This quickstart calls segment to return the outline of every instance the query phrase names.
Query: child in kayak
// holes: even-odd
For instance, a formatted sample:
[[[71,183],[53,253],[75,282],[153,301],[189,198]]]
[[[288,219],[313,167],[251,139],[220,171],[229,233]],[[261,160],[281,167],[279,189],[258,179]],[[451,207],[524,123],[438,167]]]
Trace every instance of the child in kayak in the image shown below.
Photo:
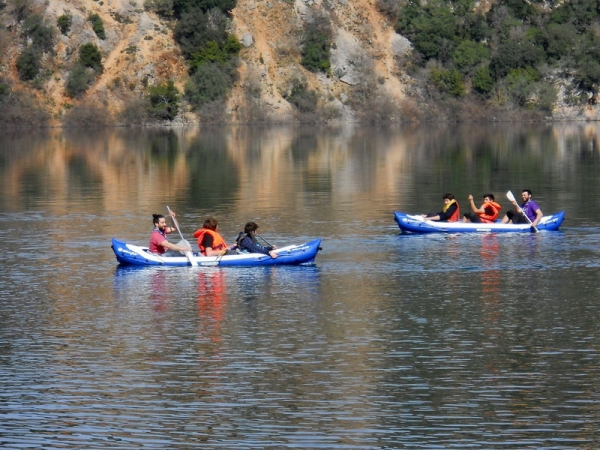
[[[250,253],[260,253],[271,256],[273,258],[277,258],[277,254],[274,250],[278,247],[274,246],[261,246],[256,239],[258,226],[255,222],[247,222],[244,228],[244,231],[239,233],[237,240],[237,246],[240,251],[246,251]]]

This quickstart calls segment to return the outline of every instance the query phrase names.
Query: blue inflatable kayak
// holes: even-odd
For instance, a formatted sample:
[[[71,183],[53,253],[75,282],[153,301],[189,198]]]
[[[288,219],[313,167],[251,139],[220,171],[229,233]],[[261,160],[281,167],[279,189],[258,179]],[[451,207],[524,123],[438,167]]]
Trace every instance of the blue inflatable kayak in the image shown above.
[[[296,265],[313,263],[320,248],[321,238],[299,245],[292,245],[276,249],[277,258],[258,253],[240,253],[235,255],[215,256],[208,257],[194,252],[192,258],[200,266],[258,266],[281,265]],[[148,248],[126,243],[112,238],[112,248],[119,263],[126,265],[135,265],[150,266],[154,265],[171,266],[189,266],[190,262],[186,256],[161,256],[147,252]]]
[[[419,215],[410,215],[400,212],[395,212],[395,219],[403,233],[457,233],[476,232],[483,233],[518,232],[532,232],[530,224],[503,224],[498,221],[494,223],[463,223],[462,221],[456,222],[439,222],[426,220]],[[564,210],[555,214],[543,217],[537,226],[538,231],[553,231],[558,230],[564,219]]]

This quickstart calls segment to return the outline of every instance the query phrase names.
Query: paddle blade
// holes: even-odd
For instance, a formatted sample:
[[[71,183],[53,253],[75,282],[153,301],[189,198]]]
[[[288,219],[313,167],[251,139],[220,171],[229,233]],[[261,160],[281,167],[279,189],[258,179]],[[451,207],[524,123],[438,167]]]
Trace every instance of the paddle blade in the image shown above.
[[[517,200],[515,198],[514,196],[510,190],[509,190],[506,195],[509,201],[513,202]]]
[[[188,247],[191,251],[191,246],[189,242],[187,240],[183,239],[184,240],[180,240],[176,245],[180,247]],[[179,252],[183,255],[184,255],[188,252]]]
[[[191,251],[191,247],[188,241],[184,239],[181,240],[181,241],[176,244],[181,247],[186,247],[190,248],[190,251],[186,252],[179,252],[184,255],[185,255],[191,265],[192,266],[197,267],[198,265]]]
[[[191,252],[187,252],[186,255],[187,258],[191,265],[191,266],[195,267],[199,266],[194,258],[193,254]]]

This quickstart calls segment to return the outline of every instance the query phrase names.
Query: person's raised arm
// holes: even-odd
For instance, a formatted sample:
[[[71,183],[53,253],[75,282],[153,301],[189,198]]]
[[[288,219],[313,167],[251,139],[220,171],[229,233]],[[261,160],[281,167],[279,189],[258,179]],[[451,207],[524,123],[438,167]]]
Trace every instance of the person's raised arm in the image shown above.
[[[177,231],[177,229],[173,227],[167,226],[166,226],[164,230],[165,234],[173,233],[173,232]],[[174,219],[176,216],[175,212],[169,209],[169,215]]]
[[[485,213],[485,208],[484,210],[483,205],[481,208],[477,208],[477,207],[474,202],[472,194],[471,196],[470,194],[468,198],[470,205],[470,207],[473,212],[483,214]]]

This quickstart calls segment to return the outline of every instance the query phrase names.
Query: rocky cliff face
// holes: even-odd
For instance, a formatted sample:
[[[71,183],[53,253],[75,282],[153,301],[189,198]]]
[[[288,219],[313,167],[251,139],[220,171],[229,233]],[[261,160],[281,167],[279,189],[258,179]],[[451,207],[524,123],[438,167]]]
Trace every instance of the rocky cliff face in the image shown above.
[[[230,30],[242,43],[240,76],[228,99],[228,119],[235,122],[256,121],[290,121],[298,116],[283,96],[299,81],[318,94],[319,114],[329,119],[342,121],[360,120],[364,111],[376,112],[392,119],[413,112],[405,100],[405,86],[397,67],[397,60],[410,49],[410,43],[394,32],[392,24],[376,9],[374,0],[319,0],[271,1],[239,0],[234,11]],[[43,54],[43,66],[50,75],[36,88],[19,80],[15,61],[27,43],[20,34],[20,24],[15,17],[15,3],[8,0],[3,12],[3,35],[2,76],[13,80],[15,89],[32,90],[51,112],[54,122],[58,123],[68,110],[80,104],[97,105],[115,116],[131,102],[142,97],[147,86],[171,79],[183,91],[187,77],[186,66],[172,34],[173,22],[167,21],[145,9],[142,0],[32,0],[27,2],[32,9],[43,14],[49,25],[55,25],[58,17],[67,13],[72,15],[72,26],[66,35],[56,34],[53,54]],[[333,34],[332,69],[330,75],[310,73],[300,64],[303,29],[316,15],[327,16]],[[101,48],[104,71],[82,98],[74,100],[65,95],[65,85],[70,70],[77,58],[79,46],[91,42]],[[87,17],[97,13],[102,19],[106,33],[106,39],[97,38]],[[199,120],[193,113],[184,110],[176,121],[187,122]]]
[[[395,32],[391,20],[376,7],[376,0],[238,0],[229,29],[244,45],[240,55],[239,79],[228,96],[225,120],[233,122],[283,122],[315,119],[328,121],[393,120],[411,121],[423,116],[424,108],[437,115],[436,105],[424,102],[417,85],[401,69],[401,63],[411,48],[410,42]],[[166,20],[145,9],[141,0],[0,0],[3,5],[0,38],[1,78],[11,80],[11,89],[33,93],[49,112],[54,126],[65,122],[65,117],[85,115],[86,108],[96,111],[90,115],[92,122],[103,116],[105,123],[116,123],[123,112],[142,99],[148,87],[172,79],[180,91],[184,90],[188,72],[179,48],[173,38],[174,21]],[[49,25],[55,26],[58,17],[66,13],[72,15],[72,26],[66,35],[56,33],[53,52],[43,53],[42,64],[46,76],[36,83],[19,81],[16,60],[28,43],[23,37],[17,9],[24,6],[44,15]],[[303,34],[307,25],[325,16],[332,34],[331,67],[329,74],[309,72],[300,64]],[[101,48],[104,70],[84,96],[75,100],[65,94],[65,84],[77,59],[79,46],[91,42]],[[300,83],[317,94],[318,111],[302,116],[286,100],[287,94]],[[597,106],[582,112],[560,103],[554,118],[597,118]],[[107,34],[101,40],[92,29],[89,14],[99,14]],[[199,122],[203,119],[184,107],[176,119],[176,123]],[[462,107],[465,116],[477,117],[480,112]],[[447,110],[438,117],[452,117],[455,112]]]
[[[43,14],[49,25],[55,25],[58,17],[66,13],[72,15],[72,25],[66,36],[56,32],[54,54],[45,54],[43,64],[51,74],[42,86],[38,86],[37,95],[50,110],[55,121],[59,121],[65,111],[77,104],[101,104],[111,113],[117,113],[123,108],[125,103],[143,95],[146,86],[172,78],[181,89],[184,85],[187,71],[167,23],[163,23],[156,15],[146,12],[140,2],[121,0],[93,1],[81,0],[54,0],[40,1],[30,1],[32,10]],[[75,101],[65,94],[65,85],[69,71],[78,57],[78,49],[83,43],[95,43],[101,50],[104,70],[84,97]],[[7,32],[3,40],[8,46],[3,59],[2,75],[11,78],[21,89],[32,89],[28,84],[18,82],[17,57],[27,44],[19,34],[19,25],[15,19],[9,2],[4,15]],[[106,39],[98,39],[88,18],[94,12],[102,18],[106,32]]]
[[[392,24],[376,9],[374,0],[297,0],[293,3],[280,0],[269,1],[241,0],[234,11],[233,30],[246,47],[242,52],[241,80],[231,99],[232,111],[239,111],[241,105],[248,109],[253,97],[243,91],[259,91],[264,114],[285,119],[292,119],[293,111],[283,96],[296,81],[304,82],[318,93],[321,110],[329,109],[330,118],[345,121],[360,119],[364,112],[377,110],[391,118],[402,113],[401,107],[405,100],[404,85],[397,67],[397,59],[402,57],[410,48],[410,43],[394,32]],[[304,26],[315,19],[315,15],[326,15],[331,24],[332,39],[331,66],[331,75],[311,73],[301,66],[301,43]]]

